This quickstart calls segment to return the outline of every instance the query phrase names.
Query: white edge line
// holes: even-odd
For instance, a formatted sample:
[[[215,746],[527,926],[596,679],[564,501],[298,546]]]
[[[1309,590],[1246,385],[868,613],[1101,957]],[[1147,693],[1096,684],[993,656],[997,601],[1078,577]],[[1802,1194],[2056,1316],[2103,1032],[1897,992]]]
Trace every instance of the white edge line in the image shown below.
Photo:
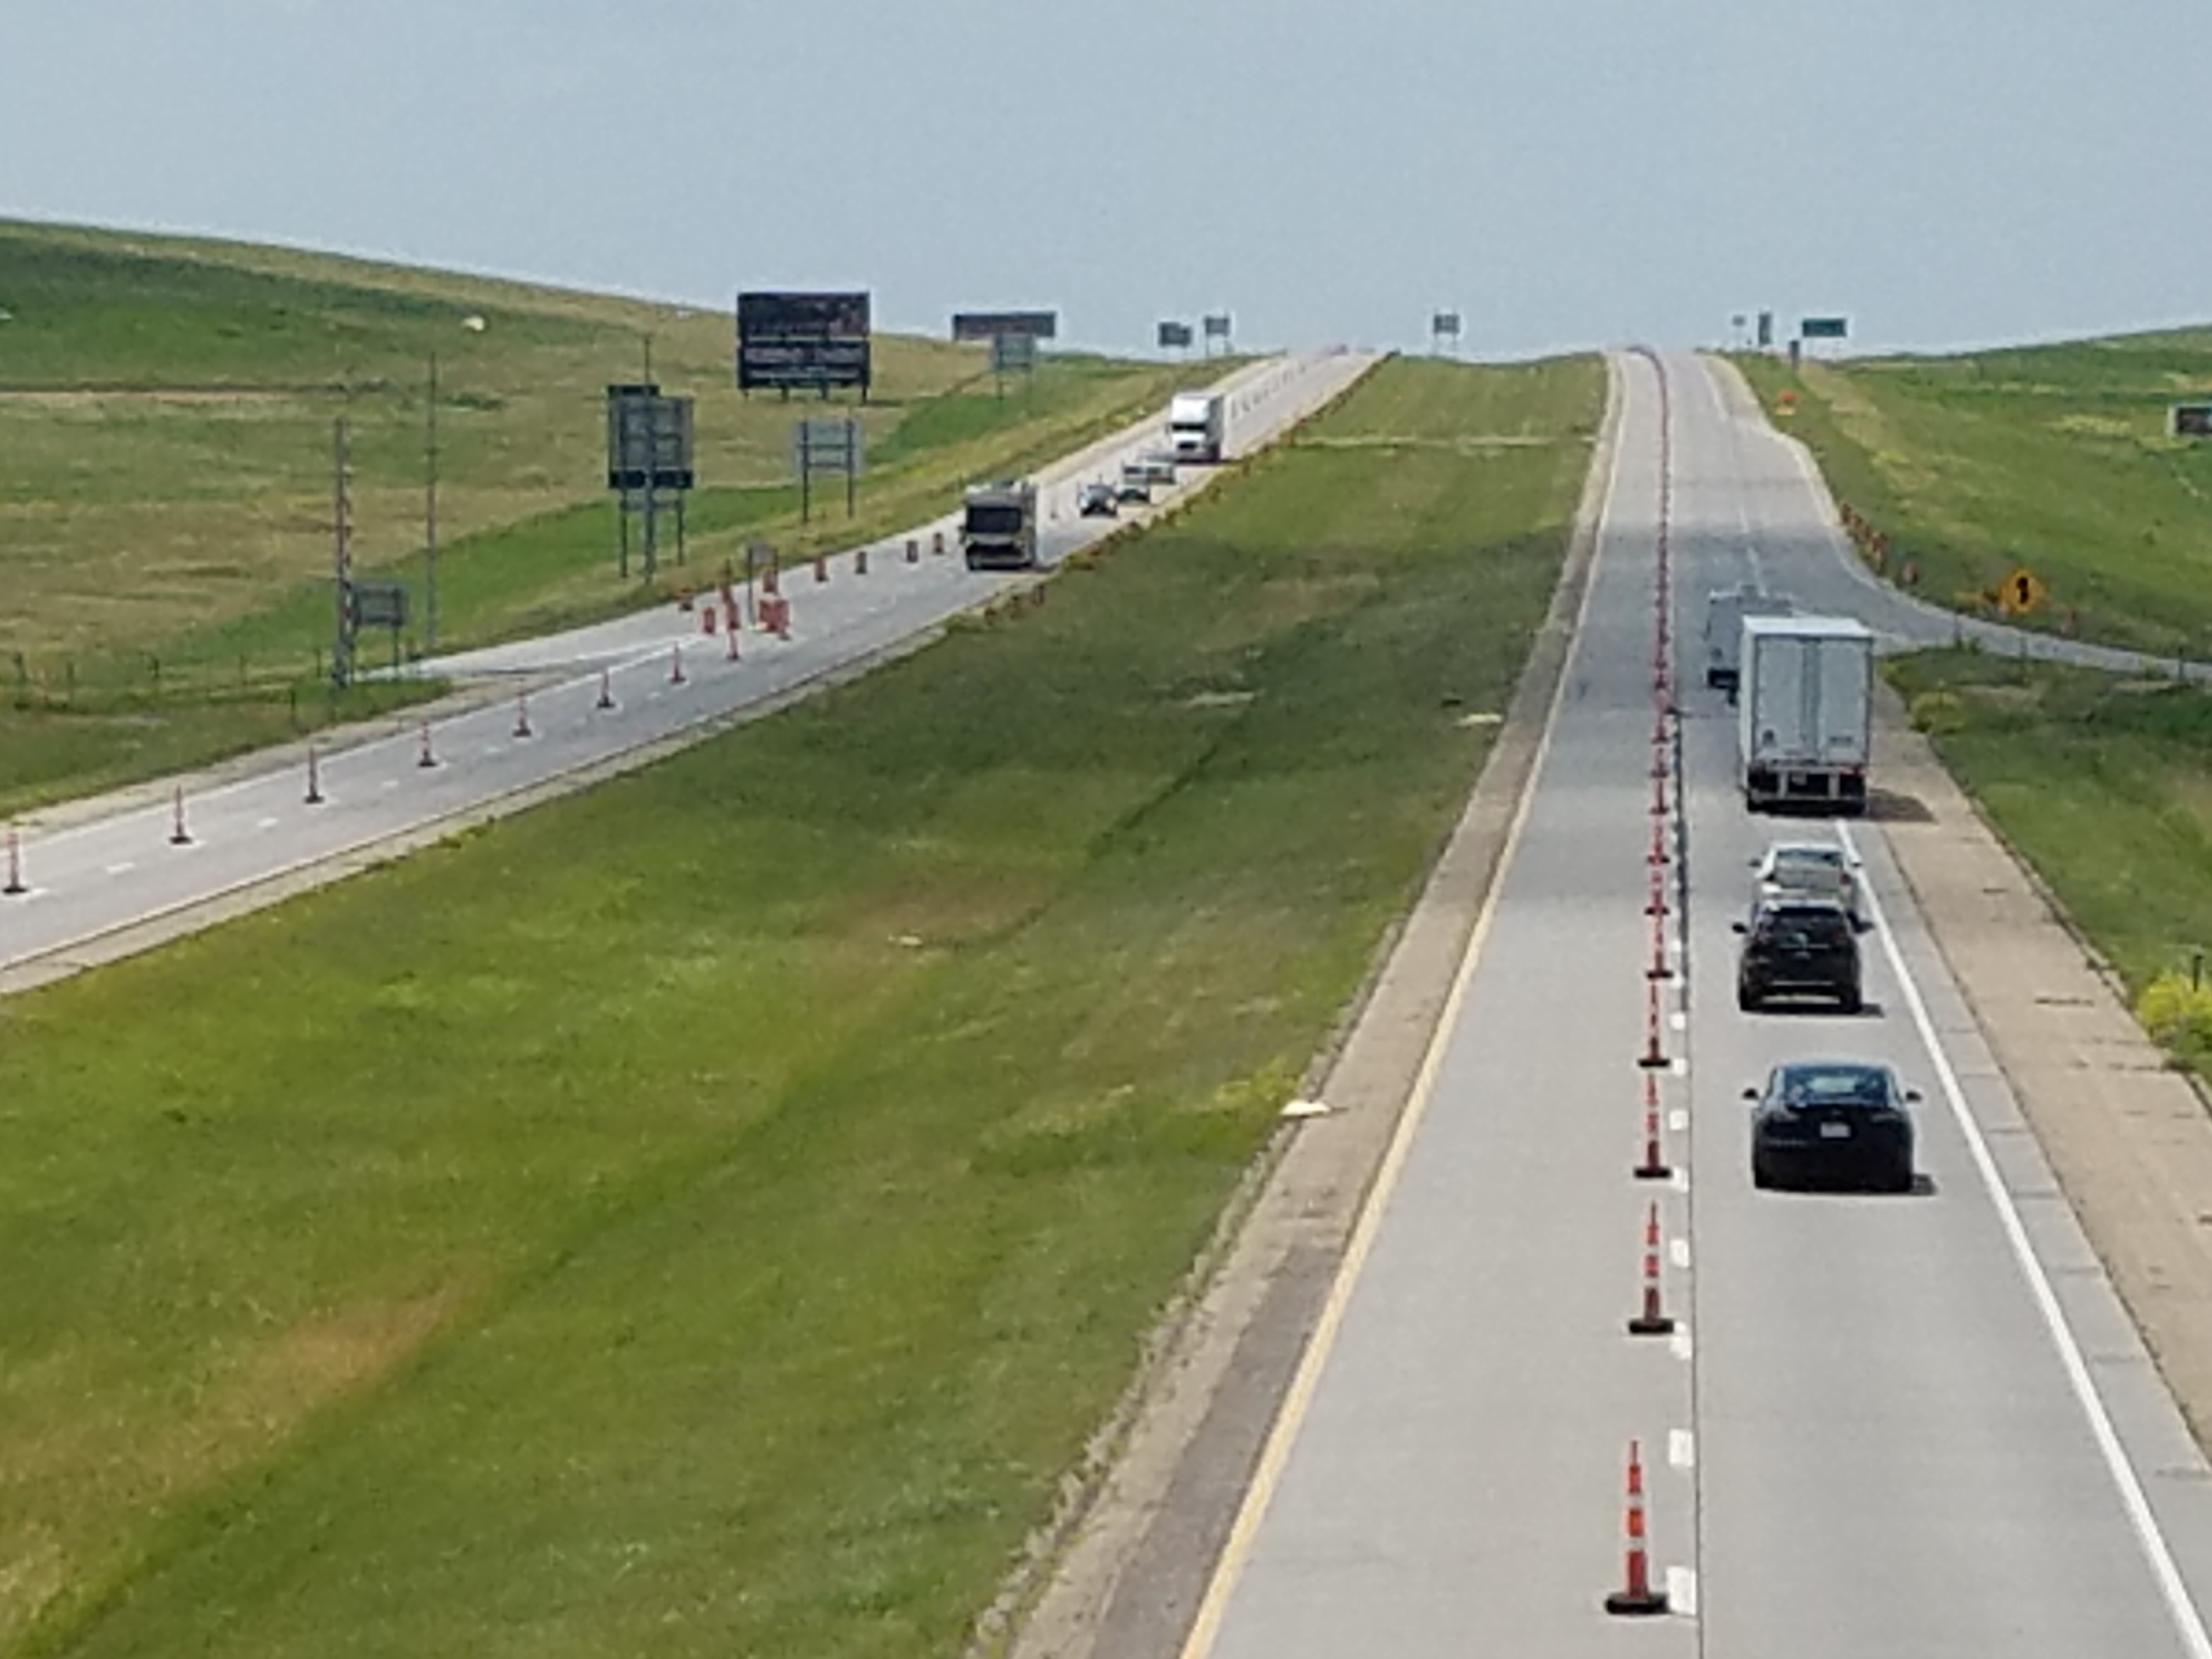
[[[1961,1085],[1938,1038],[1922,994],[1887,923],[1881,898],[1869,882],[1864,884],[1879,933],[1955,1123],[1960,1129],[2057,1353],[2183,1644],[2194,1659],[2212,1659],[2212,1642],[2138,1477],[2094,1382],[2087,1364],[1980,1129],[1966,1101]],[[1838,823],[1838,837],[1854,859],[1860,855],[1847,825]]]
[[[1178,1650],[1179,1659],[1210,1659],[1260,1525],[1268,1509],[1354,1291],[1431,1096],[1444,1056],[1456,1034],[1457,1018],[1476,970],[1548,758],[1559,715],[1573,681],[1573,659],[1598,581],[1607,519],[1621,465],[1620,427],[1626,423],[1625,411],[1615,433],[1606,487],[1592,528],[1591,551],[1576,618],[1565,646],[1559,678],[1489,885],[1412,1089],[1357,1219],[1325,1301],[1263,1444],[1185,1639]]]

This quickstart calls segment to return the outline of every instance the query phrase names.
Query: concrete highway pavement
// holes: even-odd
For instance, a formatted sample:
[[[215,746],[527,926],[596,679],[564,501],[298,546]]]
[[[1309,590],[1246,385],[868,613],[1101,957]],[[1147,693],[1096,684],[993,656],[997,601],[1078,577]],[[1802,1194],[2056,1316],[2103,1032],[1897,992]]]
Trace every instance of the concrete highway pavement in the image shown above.
[[[1876,923],[1864,941],[1870,1009],[1860,1018],[1737,1012],[1730,926],[1748,898],[1749,864],[1771,834],[1804,830],[1748,817],[1734,788],[1732,722],[1720,697],[1686,687],[1668,740],[1670,915],[1662,920],[1658,1094],[1673,1182],[1638,1182],[1649,998],[1653,653],[1662,400],[1655,363],[1624,362],[1625,415],[1595,568],[1542,757],[1446,1016],[1184,1651],[1187,1659],[1647,1653],[1749,1659],[1986,1655],[2207,1658],[2201,1607],[2212,1593],[2212,1478],[2057,1187],[1892,863],[1878,821],[1843,830],[1863,860]],[[1768,584],[1909,638],[1916,614],[1853,578],[1819,489],[1788,444],[1761,441],[1692,359],[1671,359],[1674,636],[1692,662],[1703,593],[1757,558]],[[1909,1196],[1754,1192],[1742,1091],[1777,1060],[1820,1054],[1886,1060],[1916,1088],[1923,1189]],[[1671,1591],[1671,1611],[1644,1620],[1607,1616],[1601,1599],[1623,1583],[1623,1451],[1632,1437],[1645,1454],[1654,1578]],[[1657,1200],[1669,1338],[1631,1336],[1647,1205]]]
[[[943,521],[918,528],[919,559],[907,562],[902,536],[874,546],[865,577],[849,553],[828,560],[822,582],[804,565],[783,573],[782,589],[793,603],[790,639],[748,632],[734,660],[725,636],[702,636],[698,617],[667,607],[562,635],[450,658],[435,666],[454,677],[516,676],[516,695],[350,739],[321,754],[316,770],[322,804],[309,805],[301,750],[213,779],[181,780],[178,797],[143,789],[65,809],[22,827],[20,851],[23,892],[0,897],[0,981],[28,984],[98,957],[153,917],[198,917],[221,902],[235,907],[424,833],[699,733],[848,673],[928,635],[953,616],[1041,579],[1032,573],[970,574],[957,553],[928,550]],[[1369,355],[1331,352],[1262,361],[1226,379],[1232,456],[1256,450],[1346,389],[1377,361]],[[1077,485],[1165,441],[1164,420],[1123,431],[1041,472],[1042,555],[1048,566],[1112,531],[1116,520],[1076,518],[1072,496]],[[1160,507],[1205,487],[1215,473],[1194,467]]]

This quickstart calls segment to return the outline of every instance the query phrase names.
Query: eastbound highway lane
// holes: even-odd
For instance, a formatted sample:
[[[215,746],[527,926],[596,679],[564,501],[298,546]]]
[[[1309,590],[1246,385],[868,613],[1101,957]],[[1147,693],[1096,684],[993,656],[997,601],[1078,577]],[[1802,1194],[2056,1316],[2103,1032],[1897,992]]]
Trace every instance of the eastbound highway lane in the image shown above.
[[[734,661],[724,637],[702,635],[698,617],[666,607],[583,630],[448,659],[436,666],[458,677],[515,676],[516,697],[459,712],[431,712],[427,732],[411,725],[325,752],[318,767],[321,805],[310,805],[299,750],[218,782],[184,781],[182,840],[174,803],[142,791],[64,808],[51,828],[26,825],[21,849],[26,893],[0,897],[0,975],[21,984],[60,970],[150,918],[201,911],[228,895],[239,904],[289,874],[301,879],[517,797],[669,744],[857,669],[1036,575],[968,573],[955,550],[928,551],[944,521],[918,528],[919,559],[905,561],[902,536],[874,546],[866,576],[848,553],[827,562],[823,582],[803,565],[783,574],[783,591],[793,600],[791,638],[748,633]],[[1376,361],[1370,355],[1330,352],[1263,361],[1227,379],[1231,454],[1251,453],[1344,390]],[[1164,441],[1164,420],[1121,433],[1040,472],[1042,555],[1048,566],[1115,529],[1116,520],[1077,519],[1072,500],[1078,484]],[[1216,477],[1207,469],[1188,469],[1170,503]]]
[[[1771,837],[1826,827],[1753,819],[1734,789],[1734,713],[1719,696],[1690,684],[1681,693],[1690,905],[1692,1205],[1705,1651],[1719,1655],[2200,1655],[2208,1651],[2188,1586],[2212,1590],[2212,1532],[2204,1466],[2117,1304],[1889,858],[1879,823],[1846,824],[1839,833],[1864,858],[1879,927],[1863,941],[1871,1008],[1863,1017],[1740,1013],[1734,1004],[1734,921],[1747,896],[1748,866]],[[1950,629],[1869,579],[1845,553],[1800,461],[1694,359],[1669,362],[1675,407],[1675,586],[1680,636],[1693,642],[1708,589],[1753,573],[1812,608],[1844,611],[1895,637],[1948,639]],[[1813,1054],[1887,1060],[1926,1097],[1917,1114],[1923,1191],[1909,1197],[1754,1193],[1747,1177],[1747,1109],[1737,1097],[1775,1061]]]
[[[2075,1223],[1889,857],[1878,822],[1841,830],[1864,860],[1879,922],[1864,940],[1873,1007],[1861,1018],[1737,1012],[1732,933],[1766,839],[1826,827],[1751,818],[1734,791],[1730,712],[1717,696],[1685,688],[1679,742],[1681,812],[1661,1028],[1669,1065],[1659,1085],[1674,1183],[1636,1182],[1645,1028],[1656,533],[1662,400],[1654,362],[1622,359],[1623,421],[1586,608],[1539,767],[1443,1027],[1184,1652],[1187,1659],[1693,1653],[1723,1659],[1915,1659],[1971,1655],[2209,1659],[2198,1607],[2212,1591],[2212,1478]],[[1851,571],[1814,478],[1694,357],[1667,360],[1672,404],[1675,636],[1692,664],[1704,591],[1747,574],[1903,639],[1948,635]],[[1923,1190],[1908,1196],[1753,1192],[1742,1091],[1778,1059],[1819,1054],[1885,1060],[1917,1088]],[[1622,1582],[1622,1455],[1632,1437],[1645,1451],[1655,1577],[1672,1592],[1672,1611],[1649,1620],[1608,1617],[1600,1602]],[[1629,1335],[1646,1204],[1657,1200],[1672,1340]]]

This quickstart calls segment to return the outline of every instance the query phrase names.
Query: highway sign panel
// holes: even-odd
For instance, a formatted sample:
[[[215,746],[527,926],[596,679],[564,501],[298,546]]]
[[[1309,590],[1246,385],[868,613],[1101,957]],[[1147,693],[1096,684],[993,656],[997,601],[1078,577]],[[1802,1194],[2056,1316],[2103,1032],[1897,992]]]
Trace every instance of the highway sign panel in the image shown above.
[[[802,474],[844,473],[857,475],[865,470],[865,431],[858,421],[848,418],[805,419],[793,424],[793,435],[794,469]]]
[[[1035,370],[1037,356],[1037,342],[1036,337],[1018,333],[993,335],[991,365],[994,373],[1000,374]]]
[[[2169,408],[2168,432],[2170,436],[2198,438],[2212,436],[2212,403],[2175,404]]]
[[[1999,586],[1999,607],[2008,616],[2023,616],[2031,613],[2041,605],[2048,597],[2047,587],[2033,571],[2024,566],[2016,568],[2005,578]]]
[[[1803,318],[1801,321],[1800,337],[1803,339],[1842,339],[1848,337],[1848,319],[1836,316]]]
[[[607,488],[628,492],[687,490],[694,487],[694,399],[661,395],[656,384],[611,385],[606,388]]]
[[[1051,311],[1011,311],[955,313],[952,319],[952,339],[965,342],[988,341],[1000,336],[1024,336],[1039,341],[1056,338],[1057,313]]]
[[[409,592],[403,583],[393,581],[356,581],[350,584],[349,601],[354,625],[359,628],[385,627],[398,629],[406,627],[409,617]]]
[[[812,293],[741,292],[737,301],[737,378],[740,390],[808,388],[824,392],[837,386],[858,386],[865,394],[872,381],[870,296],[866,292]]]
[[[1193,343],[1193,331],[1188,324],[1178,321],[1163,320],[1158,324],[1158,343],[1160,349],[1187,349]]]

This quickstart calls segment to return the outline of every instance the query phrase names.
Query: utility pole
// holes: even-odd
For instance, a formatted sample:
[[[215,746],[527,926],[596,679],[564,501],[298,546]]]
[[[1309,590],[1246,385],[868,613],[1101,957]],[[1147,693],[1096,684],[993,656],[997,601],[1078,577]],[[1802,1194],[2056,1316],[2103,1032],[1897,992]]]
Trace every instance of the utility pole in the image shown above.
[[[648,586],[655,579],[657,572],[657,526],[658,506],[654,487],[659,459],[659,398],[652,389],[652,335],[649,331],[642,336],[644,384],[649,390],[642,404],[646,428],[643,513],[644,516],[643,577]]]
[[[437,498],[438,460],[437,404],[439,392],[437,357],[434,350],[428,356],[426,426],[425,562],[425,653],[435,653],[438,643],[437,558],[438,550]]]
[[[355,641],[355,611],[351,574],[349,476],[349,419],[342,413],[336,421],[334,441],[334,556],[337,616],[336,641],[331,661],[332,689],[342,692],[351,684]]]

